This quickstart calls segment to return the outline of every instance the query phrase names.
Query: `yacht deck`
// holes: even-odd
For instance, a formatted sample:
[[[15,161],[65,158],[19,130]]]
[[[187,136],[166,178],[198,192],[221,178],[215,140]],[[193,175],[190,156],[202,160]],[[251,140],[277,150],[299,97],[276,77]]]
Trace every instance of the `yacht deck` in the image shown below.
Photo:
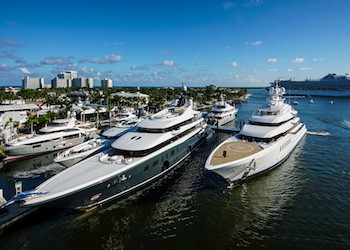
[[[217,148],[212,157],[210,161],[210,165],[214,166],[234,161],[238,160],[256,153],[262,150],[262,148],[255,144],[248,142],[243,142],[239,141],[239,142],[235,141],[237,142],[228,142],[223,144],[219,147]]]

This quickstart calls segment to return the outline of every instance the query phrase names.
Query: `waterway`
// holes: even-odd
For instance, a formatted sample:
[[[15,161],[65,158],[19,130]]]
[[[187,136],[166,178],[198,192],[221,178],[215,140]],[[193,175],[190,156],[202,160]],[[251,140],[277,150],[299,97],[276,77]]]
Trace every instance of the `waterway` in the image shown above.
[[[225,133],[217,133],[208,143],[204,144],[173,171],[147,188],[91,212],[82,214],[68,210],[43,210],[17,225],[0,234],[0,249],[186,249],[350,249],[350,163],[350,100],[345,98],[313,97],[314,104],[309,103],[309,98],[298,98],[299,105],[295,106],[301,118],[306,124],[309,132],[288,160],[276,169],[250,180],[235,189],[228,189],[225,180],[215,174],[204,170],[205,160],[215,146],[230,135]],[[0,170],[0,187],[5,189],[5,195],[8,199],[14,192],[14,181],[22,181],[24,189],[31,189],[56,173],[63,170],[63,167],[52,162],[54,153],[32,159],[6,164]],[[238,120],[245,121],[253,111],[266,102],[266,90],[249,90],[252,95],[246,103],[237,105],[239,109]]]

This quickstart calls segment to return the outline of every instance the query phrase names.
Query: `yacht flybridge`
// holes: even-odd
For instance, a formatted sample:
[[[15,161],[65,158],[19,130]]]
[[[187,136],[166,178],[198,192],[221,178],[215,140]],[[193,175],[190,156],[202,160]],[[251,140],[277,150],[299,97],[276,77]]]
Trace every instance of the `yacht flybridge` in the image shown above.
[[[78,126],[75,118],[70,118],[66,119],[60,119],[52,121],[52,123],[45,127],[40,129],[38,134],[34,134],[23,137],[7,142],[4,146],[4,151],[7,156],[14,158],[18,157],[18,158],[26,156],[40,154],[63,149],[79,144],[85,141],[91,133],[95,132],[97,130],[94,128],[89,128]]]
[[[233,185],[242,181],[247,178],[268,170],[282,163],[292,152],[306,133],[306,126],[301,122],[297,111],[293,107],[288,104],[284,103],[283,95],[285,94],[285,89],[278,86],[278,81],[274,86],[270,87],[268,94],[269,96],[267,105],[260,108],[252,114],[249,120],[243,127],[240,132],[236,135],[227,139],[214,149],[206,161],[205,168],[218,174],[229,181]]]
[[[207,127],[200,112],[193,110],[193,101],[181,98],[177,105],[170,106],[140,122],[136,131],[126,133],[112,143],[111,147],[102,152],[85,159],[47,180],[32,191],[21,193],[0,207],[0,224],[7,219],[1,219],[1,214],[8,214],[14,211],[18,214],[23,213],[30,209],[45,206],[67,207],[85,210],[117,198],[153,181],[168,172],[190,155],[193,150],[212,135],[213,131]]]

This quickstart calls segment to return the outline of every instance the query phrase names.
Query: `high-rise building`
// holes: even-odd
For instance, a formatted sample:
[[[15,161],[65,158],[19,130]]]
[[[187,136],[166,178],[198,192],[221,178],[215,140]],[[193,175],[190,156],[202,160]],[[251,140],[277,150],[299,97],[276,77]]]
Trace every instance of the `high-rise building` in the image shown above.
[[[77,71],[69,71],[65,72],[62,72],[59,74],[51,81],[53,89],[54,88],[68,88],[72,87],[72,80],[75,78],[77,78]]]
[[[59,78],[62,79],[72,79],[77,78],[77,71],[68,71],[66,72],[62,72],[56,76]]]
[[[113,87],[113,83],[111,79],[106,78],[102,80],[101,81],[101,88],[111,88]]]
[[[93,80],[94,79],[85,77],[81,77],[79,78],[74,78],[72,81],[72,87],[81,88],[93,88]]]
[[[43,88],[44,86],[44,78],[33,78],[26,76],[28,77],[23,78],[22,81],[22,87],[25,89],[34,89]]]

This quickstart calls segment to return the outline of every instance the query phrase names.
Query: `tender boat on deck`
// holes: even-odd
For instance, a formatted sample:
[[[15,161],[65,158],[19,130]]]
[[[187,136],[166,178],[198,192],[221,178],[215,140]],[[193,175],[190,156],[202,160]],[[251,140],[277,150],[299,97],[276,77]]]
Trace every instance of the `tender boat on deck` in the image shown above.
[[[271,169],[277,166],[287,159],[304,136],[306,132],[306,126],[301,122],[297,111],[291,106],[285,103],[282,97],[285,93],[285,89],[278,86],[278,81],[274,86],[269,88],[269,95],[268,104],[259,109],[253,113],[248,123],[246,123],[238,134],[226,140],[213,150],[206,161],[205,168],[220,175],[234,185],[250,177]]]

